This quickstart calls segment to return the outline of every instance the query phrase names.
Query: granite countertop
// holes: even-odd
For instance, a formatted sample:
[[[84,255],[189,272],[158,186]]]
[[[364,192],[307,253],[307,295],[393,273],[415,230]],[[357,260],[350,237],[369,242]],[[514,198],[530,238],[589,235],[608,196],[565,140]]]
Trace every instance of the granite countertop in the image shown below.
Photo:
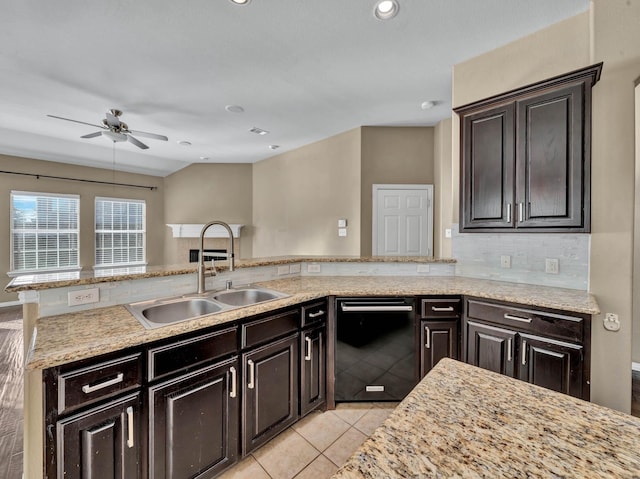
[[[31,290],[38,290],[128,280],[170,276],[195,273],[197,269],[197,263],[190,264],[153,266],[139,266],[86,271],[32,274],[21,275],[13,278],[5,288],[6,292],[14,293]],[[456,259],[413,256],[280,256],[274,257],[243,259],[237,259],[234,264],[237,269],[274,265],[279,265],[304,262],[309,263],[328,262],[343,263],[347,262],[352,263],[362,262],[367,263],[377,262],[382,263],[424,263],[428,264],[439,263],[451,264],[456,262]],[[215,265],[219,272],[225,271],[229,268],[223,263]]]
[[[640,478],[640,419],[584,401],[450,359],[442,359],[400,404],[389,417],[331,479],[460,478],[604,478]]]
[[[37,320],[35,333],[26,362],[27,369],[42,369],[164,339],[205,328],[234,322],[244,318],[328,296],[441,295],[466,295],[587,314],[598,314],[599,309],[594,297],[587,292],[575,290],[456,277],[342,276],[337,277],[319,276],[315,277],[300,277],[268,281],[258,285],[287,293],[288,297],[233,310],[201,317],[155,329],[146,329],[121,305],[45,317]]]

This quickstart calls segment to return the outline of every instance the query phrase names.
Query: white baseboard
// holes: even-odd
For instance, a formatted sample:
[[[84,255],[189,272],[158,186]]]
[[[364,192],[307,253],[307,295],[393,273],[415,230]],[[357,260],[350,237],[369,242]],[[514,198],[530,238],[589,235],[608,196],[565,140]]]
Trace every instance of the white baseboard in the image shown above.
[[[13,306],[17,306],[23,304],[19,301],[9,301],[7,302],[0,302],[0,308]]]
[[[640,363],[636,362],[632,362],[632,370],[640,372]]]

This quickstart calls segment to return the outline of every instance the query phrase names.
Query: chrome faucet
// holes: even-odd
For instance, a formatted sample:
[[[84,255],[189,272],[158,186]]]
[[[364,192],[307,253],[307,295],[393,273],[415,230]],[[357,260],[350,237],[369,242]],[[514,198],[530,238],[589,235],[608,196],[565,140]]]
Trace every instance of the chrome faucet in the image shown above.
[[[233,233],[229,225],[224,222],[215,220],[217,221],[212,221],[203,226],[200,235],[199,260],[197,272],[198,278],[198,286],[197,293],[201,294],[205,292],[205,279],[204,246],[204,236],[209,227],[216,225],[223,226],[227,231],[229,235],[229,246],[226,255],[229,261],[229,271],[234,271],[234,242]]]

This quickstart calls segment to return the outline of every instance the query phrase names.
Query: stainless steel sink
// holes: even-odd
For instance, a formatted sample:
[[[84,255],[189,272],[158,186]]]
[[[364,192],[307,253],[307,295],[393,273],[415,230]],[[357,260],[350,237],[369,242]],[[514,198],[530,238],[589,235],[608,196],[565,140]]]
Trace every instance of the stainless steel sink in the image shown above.
[[[260,288],[244,288],[240,289],[231,289],[215,293],[210,297],[219,302],[231,306],[236,306],[238,307],[251,305],[279,298],[287,297],[287,295],[277,291]]]
[[[219,312],[228,309],[223,305],[206,298],[186,298],[182,297],[169,299],[145,301],[137,303],[133,303],[125,306],[146,328],[151,329]]]
[[[229,289],[211,293],[206,295],[189,296],[143,301],[125,305],[128,311],[147,329],[152,329],[193,319],[203,316],[231,310],[271,300],[287,297],[288,295],[277,291],[263,288],[245,287]]]

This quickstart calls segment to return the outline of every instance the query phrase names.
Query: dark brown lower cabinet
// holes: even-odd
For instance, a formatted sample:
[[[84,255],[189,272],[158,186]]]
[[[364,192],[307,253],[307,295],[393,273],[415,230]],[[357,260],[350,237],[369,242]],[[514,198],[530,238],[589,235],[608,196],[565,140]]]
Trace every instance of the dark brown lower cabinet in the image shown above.
[[[229,359],[150,387],[148,394],[149,479],[201,479],[213,477],[238,459],[239,412],[239,362],[236,356]]]
[[[519,355],[518,378],[531,383],[550,389],[577,397],[583,397],[582,385],[583,369],[583,346],[525,334],[519,334]]]
[[[514,377],[514,354],[517,337],[517,332],[471,321],[466,321],[466,362],[473,365],[502,374]]]
[[[421,360],[420,377],[424,377],[441,359],[446,357],[458,359],[458,319],[434,321],[421,321]]]
[[[325,345],[326,331],[325,324],[320,327],[304,330],[300,338],[300,416],[304,416],[309,412],[321,406],[326,400],[326,376],[325,372],[326,358],[326,349]]]
[[[273,437],[297,420],[298,416],[298,366],[298,348],[299,334],[295,333],[283,339],[246,352],[242,354],[243,389],[242,410],[243,454],[247,454]]]
[[[141,477],[141,422],[140,418],[141,402],[139,393],[135,393],[61,420],[56,423],[57,441],[57,477],[69,479],[128,479]]]

